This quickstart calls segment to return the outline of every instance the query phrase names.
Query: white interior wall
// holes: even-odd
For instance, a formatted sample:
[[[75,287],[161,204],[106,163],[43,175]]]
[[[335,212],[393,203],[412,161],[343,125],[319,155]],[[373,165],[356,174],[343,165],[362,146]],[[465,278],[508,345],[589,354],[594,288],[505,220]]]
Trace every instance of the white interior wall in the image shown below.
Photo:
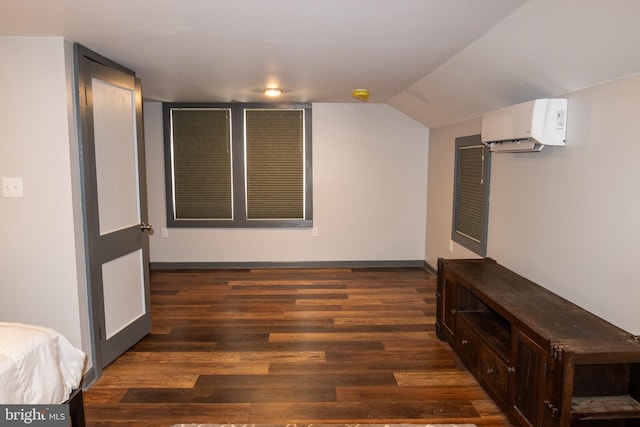
[[[488,255],[507,267],[634,334],[640,334],[640,319],[637,314],[637,302],[640,298],[636,267],[640,229],[634,224],[640,210],[640,194],[637,190],[640,174],[637,161],[640,156],[640,125],[640,75],[619,80],[568,94],[567,146],[563,147],[547,147],[540,153],[501,154],[492,156],[488,248]],[[449,183],[453,178],[454,137],[480,133],[480,120],[476,119],[432,130],[430,137],[428,231],[447,229],[446,233],[427,233],[426,261],[433,266],[438,257],[454,257],[469,255],[461,252],[448,253],[448,242],[451,225],[451,213],[439,215],[433,212],[433,204],[443,203],[448,210],[452,203],[452,186],[443,190],[430,185],[436,180]]]
[[[161,103],[145,102],[145,129],[150,219],[156,231],[151,240],[151,262],[303,262],[326,261],[390,261],[423,260],[426,207],[428,129],[392,108],[382,104],[313,104],[313,185],[314,225],[318,227],[319,237],[313,238],[310,229],[169,229],[167,238],[161,238],[160,228],[166,227],[162,114]]]
[[[0,177],[22,177],[24,186],[24,198],[0,198],[0,320],[35,324],[53,328],[61,332],[77,347],[90,353],[83,247],[81,209],[79,190],[79,172],[75,121],[73,113],[72,53],[71,46],[61,38],[0,38],[0,115],[1,119],[0,148]]]

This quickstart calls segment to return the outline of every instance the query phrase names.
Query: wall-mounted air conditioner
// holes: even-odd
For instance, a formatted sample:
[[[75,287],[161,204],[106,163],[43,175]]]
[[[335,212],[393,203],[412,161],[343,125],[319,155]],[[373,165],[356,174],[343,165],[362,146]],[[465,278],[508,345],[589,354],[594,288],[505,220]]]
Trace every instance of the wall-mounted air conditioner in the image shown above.
[[[552,99],[539,99],[511,106],[487,113],[482,118],[481,139],[484,144],[490,147],[492,152],[540,152],[546,145],[561,146],[565,145],[567,110],[567,99],[554,98]]]

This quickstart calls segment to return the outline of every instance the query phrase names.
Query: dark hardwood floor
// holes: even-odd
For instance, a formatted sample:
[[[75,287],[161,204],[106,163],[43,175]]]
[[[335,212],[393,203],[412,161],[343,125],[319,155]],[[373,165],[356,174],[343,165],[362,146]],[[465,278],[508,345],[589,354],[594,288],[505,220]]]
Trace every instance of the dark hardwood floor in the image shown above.
[[[175,423],[472,423],[480,426],[502,427],[511,425],[445,343],[436,338],[434,328],[436,279],[429,273],[421,269],[264,269],[242,270],[152,271],[152,333],[106,368],[101,378],[84,393],[87,426],[168,426]]]

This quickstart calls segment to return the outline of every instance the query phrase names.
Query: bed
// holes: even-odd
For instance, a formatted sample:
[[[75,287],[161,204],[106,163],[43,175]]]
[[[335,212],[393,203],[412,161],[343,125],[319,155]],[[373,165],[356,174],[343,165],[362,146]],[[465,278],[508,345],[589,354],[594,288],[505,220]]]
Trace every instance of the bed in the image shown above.
[[[58,404],[69,403],[72,419],[81,419],[77,425],[82,425],[85,416],[77,410],[82,411],[82,396],[80,387],[86,356],[82,351],[74,347],[63,335],[52,329],[39,326],[16,323],[0,322],[0,404]]]

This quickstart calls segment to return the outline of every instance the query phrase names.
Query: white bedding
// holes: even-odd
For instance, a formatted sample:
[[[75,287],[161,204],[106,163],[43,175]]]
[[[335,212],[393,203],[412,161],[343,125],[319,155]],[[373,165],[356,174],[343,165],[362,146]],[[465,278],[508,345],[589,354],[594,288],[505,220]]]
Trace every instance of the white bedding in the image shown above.
[[[59,404],[67,400],[71,391],[79,386],[85,361],[85,354],[80,350],[72,346],[67,339],[55,330],[43,327],[14,323],[0,322],[0,404]]]

